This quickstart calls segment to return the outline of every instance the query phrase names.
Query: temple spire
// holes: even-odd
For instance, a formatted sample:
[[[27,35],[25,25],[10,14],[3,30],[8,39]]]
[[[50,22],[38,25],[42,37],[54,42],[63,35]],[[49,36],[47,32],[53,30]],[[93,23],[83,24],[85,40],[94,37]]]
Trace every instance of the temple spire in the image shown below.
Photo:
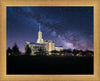
[[[40,29],[40,23],[39,25],[39,29],[38,36],[37,43],[43,43],[42,33]]]
[[[39,25],[39,31],[41,31],[40,26],[40,22]]]

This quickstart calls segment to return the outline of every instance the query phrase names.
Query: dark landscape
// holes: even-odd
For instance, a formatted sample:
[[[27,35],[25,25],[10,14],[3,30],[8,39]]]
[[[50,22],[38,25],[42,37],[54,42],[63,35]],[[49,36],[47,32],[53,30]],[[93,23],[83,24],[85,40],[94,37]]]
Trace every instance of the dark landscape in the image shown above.
[[[53,75],[58,74],[56,75],[63,74],[76,74],[76,75],[80,74],[84,75],[85,74],[93,74],[93,57],[91,56],[85,56],[87,57],[80,56],[76,57],[78,56],[63,56],[65,57],[61,56],[7,56],[7,73],[8,75],[21,74],[19,75],[25,74],[23,75],[28,74],[32,74],[36,75],[37,74],[42,74],[40,75],[45,74],[43,75],[47,74],[51,74]]]

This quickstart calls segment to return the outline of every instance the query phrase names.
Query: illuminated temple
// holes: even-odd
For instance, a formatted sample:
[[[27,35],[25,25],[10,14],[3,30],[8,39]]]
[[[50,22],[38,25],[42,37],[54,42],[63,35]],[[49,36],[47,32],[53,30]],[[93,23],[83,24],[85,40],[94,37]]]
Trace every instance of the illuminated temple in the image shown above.
[[[26,49],[27,44],[31,49],[33,55],[34,53],[39,51],[40,47],[41,49],[45,49],[49,54],[52,50],[57,50],[58,51],[63,50],[63,47],[61,46],[55,46],[55,43],[51,40],[43,40],[42,36],[42,32],[40,28],[40,23],[39,25],[39,29],[37,42],[27,42],[25,43],[25,47]],[[25,50],[25,51],[26,51],[27,50]]]

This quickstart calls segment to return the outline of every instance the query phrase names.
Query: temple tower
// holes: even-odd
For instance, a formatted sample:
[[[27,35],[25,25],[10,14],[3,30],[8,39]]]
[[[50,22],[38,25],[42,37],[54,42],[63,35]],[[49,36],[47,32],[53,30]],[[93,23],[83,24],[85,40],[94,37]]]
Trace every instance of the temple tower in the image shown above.
[[[39,23],[39,27],[38,38],[37,43],[43,43],[42,33],[40,28],[40,24]]]

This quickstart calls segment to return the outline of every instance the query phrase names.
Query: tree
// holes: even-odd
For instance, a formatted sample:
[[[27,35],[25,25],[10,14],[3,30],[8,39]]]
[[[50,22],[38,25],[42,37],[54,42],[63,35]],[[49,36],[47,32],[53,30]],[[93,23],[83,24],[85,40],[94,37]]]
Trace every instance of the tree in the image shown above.
[[[65,49],[60,52],[65,54],[63,55],[67,55],[68,53],[72,53],[72,50],[70,49]]]
[[[66,49],[67,54],[68,53],[72,53],[72,50],[70,49]]]
[[[87,50],[83,53],[87,56],[91,56],[95,53],[93,51]]]
[[[30,47],[29,46],[28,44],[25,49],[26,50],[25,55],[31,55],[31,51],[32,52]]]
[[[58,53],[60,52],[56,50],[52,50],[51,53]]]
[[[14,55],[19,55],[20,53],[19,49],[16,43],[15,44],[12,49]]]
[[[40,54],[41,55],[45,55],[47,51],[46,50],[44,47],[40,47],[38,50]]]
[[[74,57],[78,52],[79,54],[79,50],[75,49],[74,49],[72,53],[74,54]]]
[[[9,46],[7,50],[7,55],[12,55],[12,50]]]
[[[53,50],[50,52],[54,55],[56,55],[60,52],[56,50]]]

